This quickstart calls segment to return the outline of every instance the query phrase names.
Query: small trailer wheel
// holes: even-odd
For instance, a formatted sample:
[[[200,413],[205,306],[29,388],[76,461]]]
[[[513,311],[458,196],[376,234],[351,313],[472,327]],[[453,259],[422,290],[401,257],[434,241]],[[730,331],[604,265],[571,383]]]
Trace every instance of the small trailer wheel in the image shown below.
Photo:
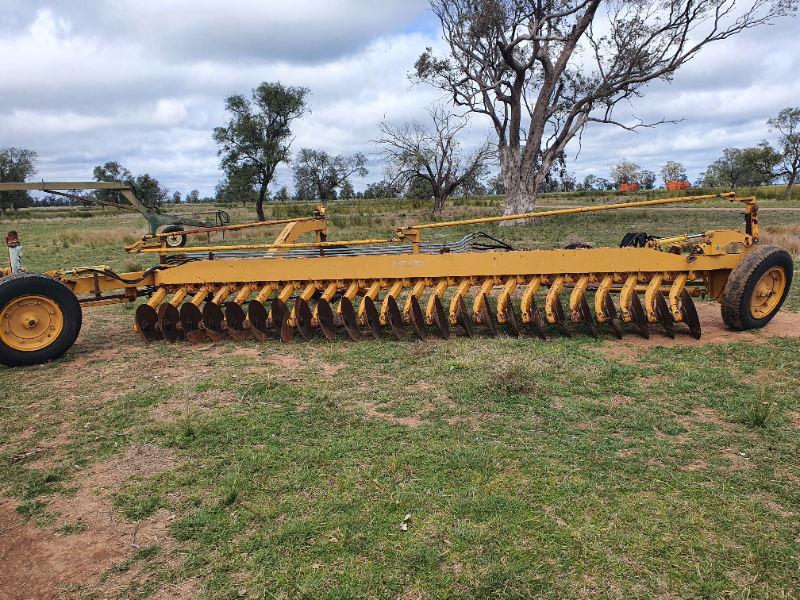
[[[178,235],[185,230],[179,226],[168,226],[161,233],[171,233],[175,234],[165,237],[167,247],[172,248],[179,248],[185,246],[186,242],[186,235]]]
[[[45,275],[22,273],[0,278],[0,364],[12,367],[44,363],[59,358],[73,345],[80,331],[82,323],[82,311],[77,298],[73,292],[59,280]]]
[[[780,309],[788,293],[792,281],[793,271],[793,262],[789,253],[782,249],[771,246],[758,246],[747,254],[731,272],[723,292],[721,311],[724,322],[733,329],[740,330],[755,329],[765,327]]]

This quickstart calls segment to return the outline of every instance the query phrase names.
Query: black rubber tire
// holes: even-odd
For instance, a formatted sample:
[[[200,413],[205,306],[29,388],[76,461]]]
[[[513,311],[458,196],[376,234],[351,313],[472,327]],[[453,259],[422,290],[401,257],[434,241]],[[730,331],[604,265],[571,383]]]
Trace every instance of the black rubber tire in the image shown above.
[[[170,243],[169,238],[165,238],[167,247],[172,248],[179,248],[185,246],[187,239],[185,235],[179,237],[180,242],[176,244]],[[160,233],[176,233],[184,231],[183,227],[177,226],[168,226]]]
[[[79,334],[82,324],[82,311],[78,300],[74,293],[59,280],[45,275],[22,273],[0,278],[0,311],[16,300],[25,296],[36,295],[46,297],[58,305],[62,312],[64,321],[62,330],[55,340],[47,346],[38,350],[29,352],[17,350],[7,345],[0,339],[0,363],[10,367],[40,364],[59,358],[73,345]]]
[[[730,327],[737,330],[745,330],[763,328],[780,309],[791,286],[793,274],[793,262],[789,253],[782,249],[772,246],[758,246],[747,254],[732,271],[725,286],[721,306],[721,312],[724,322]],[[779,302],[771,313],[760,319],[756,319],[750,312],[750,302],[756,285],[764,274],[774,267],[780,267],[784,272],[786,279],[786,284]]]

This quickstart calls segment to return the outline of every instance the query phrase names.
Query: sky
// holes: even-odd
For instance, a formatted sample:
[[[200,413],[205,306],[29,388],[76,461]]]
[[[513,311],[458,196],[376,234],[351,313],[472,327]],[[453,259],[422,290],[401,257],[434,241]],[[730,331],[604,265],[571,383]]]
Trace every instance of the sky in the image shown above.
[[[94,167],[114,159],[136,175],[149,173],[172,191],[214,196],[214,187],[223,177],[211,131],[228,123],[223,100],[232,93],[248,94],[264,80],[310,88],[310,113],[293,124],[293,150],[313,148],[344,156],[363,151],[370,159],[368,177],[351,181],[357,191],[383,178],[383,170],[375,155],[376,123],[385,119],[397,124],[414,119],[424,120],[426,107],[442,98],[432,87],[412,84],[407,75],[427,45],[442,51],[441,29],[426,0],[294,0],[236,0],[224,3],[213,0],[98,0],[0,0],[0,55],[5,57],[0,78],[0,146],[26,147],[39,153],[38,178],[47,181],[90,181]],[[615,116],[622,121],[671,119],[681,121],[633,133],[612,126],[592,124],[567,148],[569,169],[581,180],[588,174],[608,178],[611,164],[624,157],[656,173],[669,159],[683,163],[691,181],[727,148],[753,146],[765,138],[775,145],[778,134],[769,132],[765,121],[787,107],[800,105],[800,19],[787,18],[708,47],[677,72],[672,83],[652,83],[634,103],[619,105]],[[488,119],[475,115],[463,144],[466,148],[491,133]],[[282,166],[273,187],[292,184],[291,169]]]

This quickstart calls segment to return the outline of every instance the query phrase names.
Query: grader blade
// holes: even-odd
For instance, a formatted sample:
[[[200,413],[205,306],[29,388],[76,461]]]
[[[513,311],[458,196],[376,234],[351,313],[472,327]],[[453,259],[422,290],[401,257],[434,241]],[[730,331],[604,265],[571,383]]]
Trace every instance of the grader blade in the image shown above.
[[[206,337],[206,333],[202,326],[203,316],[198,307],[194,304],[190,302],[182,305],[180,311],[180,320],[181,326],[185,334],[190,341],[195,344],[202,343]]]
[[[646,339],[649,339],[650,335],[649,328],[649,324],[639,297],[635,292],[631,297],[631,309],[630,307],[634,322],[639,330],[640,334]]]
[[[372,298],[365,296],[363,300],[365,308],[365,313],[367,317],[367,322],[371,333],[376,340],[380,340],[382,337],[382,328],[379,314]]]
[[[434,304],[433,319],[434,324],[437,326],[443,339],[447,340],[450,336],[448,320],[439,296],[435,295],[433,299]]]
[[[696,307],[692,298],[688,291],[684,287],[681,297],[681,313],[683,317],[683,321],[688,327],[692,336],[696,339],[701,339],[701,328]]]
[[[155,309],[146,303],[137,308],[135,317],[138,331],[145,342],[149,343],[163,339],[162,331],[158,328],[158,315]]]
[[[427,333],[425,327],[425,320],[420,306],[416,296],[412,295],[410,298],[411,305],[410,318],[412,324],[419,337],[423,340],[427,340]]]
[[[258,341],[264,342],[269,338],[273,328],[272,324],[269,319],[269,314],[263,304],[257,300],[252,300],[248,305],[248,311],[247,315],[251,330]]]
[[[664,328],[666,333],[671,339],[675,339],[675,333],[674,320],[672,314],[669,309],[665,298],[662,293],[658,292],[655,297],[655,303],[659,321]]]
[[[230,336],[237,341],[243,341],[247,339],[251,328],[245,326],[247,320],[244,312],[239,304],[233,302],[226,305],[225,312],[225,319]]]
[[[317,302],[316,308],[317,318],[319,325],[328,341],[333,341],[336,336],[336,327],[334,323],[334,315],[332,310],[328,301],[321,297]]]
[[[340,299],[340,312],[342,316],[343,324],[345,329],[352,341],[360,341],[362,334],[358,327],[358,317],[350,299],[345,296]],[[372,305],[372,310],[375,314],[376,320],[378,317],[371,299],[366,298]],[[380,339],[380,326],[377,327],[378,335],[376,339]],[[373,330],[373,335],[376,333]]]
[[[207,335],[212,341],[217,342],[224,341],[229,336],[225,322],[225,317],[220,307],[213,302],[207,302],[204,307],[202,313],[202,318],[203,326]]]
[[[622,327],[614,304],[610,292],[606,291],[603,302],[603,312],[605,317],[605,321],[610,325],[617,339],[622,339],[623,335]]]
[[[402,316],[394,296],[389,295],[386,299],[388,307],[387,315],[387,319],[394,333],[399,340],[403,339],[406,335],[406,333],[403,325]]]
[[[172,303],[165,303],[160,306],[158,312],[158,317],[159,327],[165,339],[172,343],[184,336],[182,328],[179,326],[180,320],[179,310]]]

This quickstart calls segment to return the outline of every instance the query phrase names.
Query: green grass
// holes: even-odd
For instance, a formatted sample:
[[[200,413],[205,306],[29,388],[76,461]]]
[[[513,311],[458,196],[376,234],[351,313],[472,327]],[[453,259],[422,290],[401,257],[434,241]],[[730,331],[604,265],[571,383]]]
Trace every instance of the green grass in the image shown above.
[[[1,369],[0,492],[15,501],[20,519],[44,520],[49,497],[73,493],[82,476],[99,464],[146,444],[173,452],[178,465],[153,475],[131,477],[108,490],[107,501],[119,519],[135,523],[167,512],[177,551],[148,546],[104,575],[108,581],[122,573],[130,575],[118,598],[147,598],[162,585],[195,577],[202,598],[791,598],[800,595],[797,517],[800,512],[800,393],[796,384],[800,361],[800,341],[744,333],[736,343],[665,347],[657,334],[648,345],[627,347],[636,336],[629,327],[622,343],[579,333],[571,340],[554,334],[549,342],[508,337],[421,341],[326,341],[320,334],[310,343],[257,342],[145,346],[130,329],[135,305],[87,309],[81,339],[65,357],[41,367]],[[555,248],[570,234],[599,245],[616,245],[628,230],[665,235],[739,225],[737,212],[645,210],[552,218],[524,228],[481,227],[520,248]],[[26,251],[23,260],[33,270],[101,263],[121,266],[128,258],[120,249],[124,236],[144,229],[143,219],[96,214],[91,218],[15,219]],[[391,235],[396,224],[429,219],[425,202],[332,203],[330,239]],[[494,198],[447,207],[461,217],[500,212]],[[800,223],[800,212],[764,212],[761,225]],[[457,239],[474,229],[461,226],[454,231],[432,230],[431,239]],[[67,522],[58,531],[74,542],[84,534],[77,522]],[[88,587],[63,591],[67,598],[89,597]],[[234,222],[253,217],[248,210],[230,209]],[[785,306],[800,310],[796,285]],[[51,448],[51,440],[66,432],[66,443]],[[767,401],[768,419],[757,416]]]

